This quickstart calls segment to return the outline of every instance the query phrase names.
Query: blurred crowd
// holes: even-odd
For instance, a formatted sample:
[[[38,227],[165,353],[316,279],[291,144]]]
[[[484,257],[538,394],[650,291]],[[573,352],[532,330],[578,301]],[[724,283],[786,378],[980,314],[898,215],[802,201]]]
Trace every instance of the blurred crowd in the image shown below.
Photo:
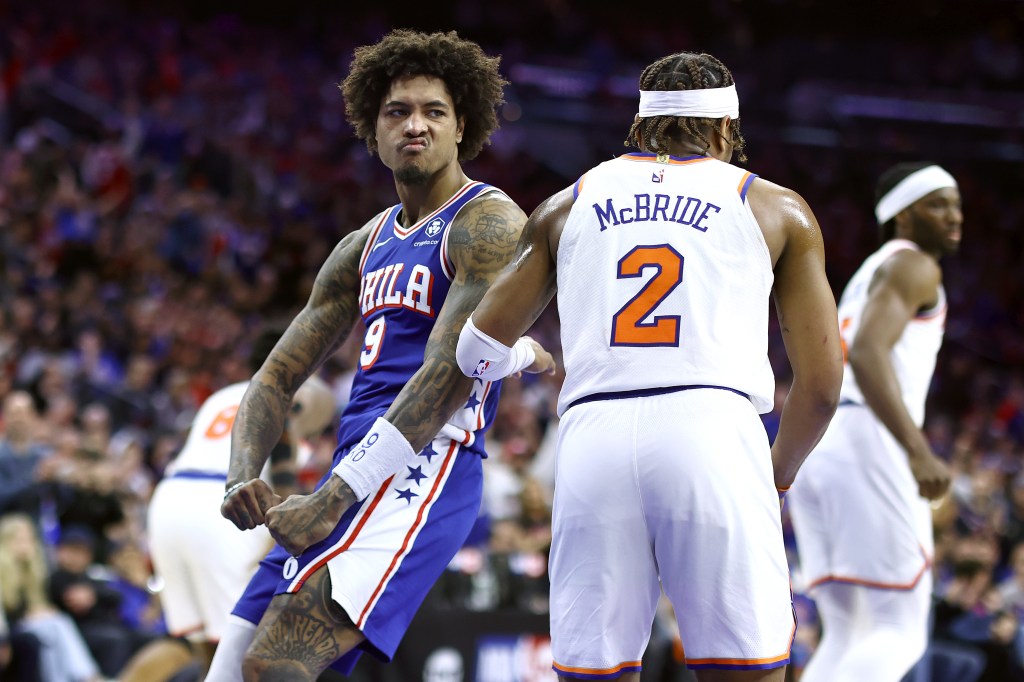
[[[145,511],[153,487],[181,444],[197,408],[214,390],[247,377],[245,357],[262,323],[289,320],[307,298],[316,271],[338,239],[395,200],[390,174],[349,133],[338,88],[354,46],[374,41],[397,21],[369,11],[329,25],[308,18],[280,26],[230,15],[185,20],[167,8],[142,10],[104,2],[50,13],[45,3],[0,3],[0,502],[0,676],[31,680],[40,665],[67,681],[113,678],[166,636],[148,557]],[[928,436],[956,473],[952,495],[936,512],[936,637],[975,661],[989,680],[1015,679],[1024,660],[1024,281],[1020,274],[1023,171],[1004,159],[951,153],[946,143],[956,130],[922,124],[879,123],[876,135],[842,129],[836,145],[799,144],[773,133],[769,124],[791,108],[796,74],[855,87],[881,84],[908,92],[937,87],[1000,93],[1024,76],[1019,21],[994,19],[958,33],[938,51],[922,38],[900,42],[896,27],[881,27],[875,41],[832,33],[819,39],[801,34],[799,21],[776,35],[759,31],[765,10],[721,1],[693,11],[694,22],[724,29],[702,44],[695,25],[645,27],[641,44],[639,20],[585,14],[563,2],[495,3],[487,18],[469,1],[454,4],[448,22],[503,56],[507,75],[535,66],[636,78],[645,63],[684,47],[709,50],[732,66],[743,89],[751,170],[802,193],[822,223],[835,293],[875,245],[871,192],[876,174],[895,161],[925,157],[941,162],[960,180],[966,213],[963,253],[944,265],[950,308],[947,336],[929,403]],[[547,610],[546,566],[557,424],[554,408],[561,376],[508,380],[489,440],[484,504],[478,526],[427,602],[435,608]],[[635,103],[598,88],[587,96],[615,115],[576,147],[580,123],[533,115],[558,98],[557,83],[546,89],[511,84],[503,131],[467,172],[504,189],[528,211],[591,165],[620,151]],[[321,372],[344,408],[362,333],[358,330]],[[799,547],[790,545],[800,617],[794,673],[813,648],[817,633],[813,604],[800,594]],[[308,489],[326,469],[334,446],[330,431],[309,444],[300,479]],[[779,378],[778,407],[764,422],[773,435],[788,379],[784,350],[774,329],[770,353]],[[532,334],[548,347],[558,348],[558,316],[549,309]],[[531,135],[557,140],[565,134],[565,155],[584,162],[567,171],[556,147],[530,148]],[[873,59],[908,65],[883,75],[867,64]],[[1007,2],[977,2],[977,16],[995,15]],[[1021,126],[996,132],[1008,144],[1021,142]],[[797,11],[783,0],[765,5]]]

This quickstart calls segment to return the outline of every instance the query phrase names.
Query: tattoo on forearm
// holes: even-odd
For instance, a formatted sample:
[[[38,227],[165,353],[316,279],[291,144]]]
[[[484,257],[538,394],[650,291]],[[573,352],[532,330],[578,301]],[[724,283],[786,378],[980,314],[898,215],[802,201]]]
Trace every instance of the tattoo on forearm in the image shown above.
[[[290,325],[262,369],[253,380],[239,409],[233,435],[230,480],[255,477],[264,464],[269,453],[280,437],[293,394],[324,361],[333,353],[349,334],[357,318],[359,279],[358,263],[368,235],[365,228],[347,236],[337,245],[317,276],[309,302]]]
[[[434,390],[441,389],[448,385],[450,377],[458,370],[446,361],[432,358],[424,362],[423,368],[410,380],[409,385],[410,390],[415,393],[421,393],[427,390]]]
[[[245,480],[256,478],[275,444],[279,441],[287,413],[287,398],[270,386],[253,381],[250,385],[236,416],[236,426],[233,430],[232,443],[232,454],[229,470],[229,481]]]
[[[406,437],[416,451],[425,446],[468,398],[473,381],[463,375],[455,359],[455,351],[463,324],[482,299],[489,286],[512,258],[525,218],[521,210],[505,198],[486,197],[470,205],[465,215],[450,227],[449,244],[456,264],[457,278],[449,293],[442,312],[428,342],[422,367],[405,386],[386,416]]]
[[[421,449],[435,437],[440,428],[454,413],[468,397],[472,381],[463,375],[454,362],[438,357],[432,357],[425,361],[421,369],[405,387],[389,411],[388,418],[405,436],[415,450]]]

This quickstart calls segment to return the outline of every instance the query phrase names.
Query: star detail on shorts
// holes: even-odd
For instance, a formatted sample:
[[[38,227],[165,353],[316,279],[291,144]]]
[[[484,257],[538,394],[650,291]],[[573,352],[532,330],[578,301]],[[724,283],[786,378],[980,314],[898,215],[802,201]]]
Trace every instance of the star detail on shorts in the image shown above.
[[[421,480],[428,478],[428,475],[422,473],[422,467],[418,466],[414,467],[406,465],[410,473],[406,480],[414,480],[417,486],[419,485]]]
[[[418,496],[418,494],[411,491],[411,489],[407,489],[403,490],[395,489],[398,494],[398,499],[405,499],[409,505],[411,504],[412,498]]]
[[[480,403],[474,392],[470,397],[465,406],[465,410],[466,409],[474,410]]]
[[[432,444],[428,444],[419,454],[419,456],[423,456],[427,458],[428,463],[431,463],[431,458],[439,454],[439,453],[432,448]]]

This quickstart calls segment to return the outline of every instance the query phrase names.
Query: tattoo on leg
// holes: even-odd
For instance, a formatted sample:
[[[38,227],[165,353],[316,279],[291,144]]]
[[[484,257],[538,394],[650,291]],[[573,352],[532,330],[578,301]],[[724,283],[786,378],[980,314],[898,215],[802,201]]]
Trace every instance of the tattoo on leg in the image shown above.
[[[333,600],[332,591],[332,584],[328,569],[321,569],[324,577],[319,582],[318,590],[324,611],[330,616],[339,627],[345,627],[355,629],[355,625],[348,614],[337,602]]]
[[[274,608],[249,652],[250,660],[259,671],[259,680],[314,679],[333,662],[351,649],[361,638],[347,613],[333,600],[329,573],[325,566],[315,573],[297,594],[280,595],[274,599],[281,604]]]

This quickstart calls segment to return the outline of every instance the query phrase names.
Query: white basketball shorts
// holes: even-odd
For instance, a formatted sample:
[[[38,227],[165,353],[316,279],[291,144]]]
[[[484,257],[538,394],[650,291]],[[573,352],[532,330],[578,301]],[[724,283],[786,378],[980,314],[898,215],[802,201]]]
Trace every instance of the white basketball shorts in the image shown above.
[[[265,526],[242,532],[220,514],[225,479],[197,472],[181,472],[160,482],[155,489],[148,511],[148,523],[152,555],[156,572],[164,581],[164,588],[159,594],[169,631],[172,635],[219,642],[232,608],[257,568],[259,562],[274,544]]]
[[[562,676],[596,680],[639,669],[662,586],[674,605],[689,668],[762,669],[786,666],[795,627],[787,564],[768,441],[762,422],[747,398],[726,388],[696,388],[654,395],[578,403],[566,412],[560,424],[550,572],[552,584],[551,623],[554,669]]]
[[[904,450],[867,407],[849,404],[839,408],[823,438],[802,466],[786,501],[795,530],[803,580],[809,589],[825,582],[839,582],[876,588],[906,590],[913,589],[928,569],[933,552],[931,512],[928,501],[920,496]]]

